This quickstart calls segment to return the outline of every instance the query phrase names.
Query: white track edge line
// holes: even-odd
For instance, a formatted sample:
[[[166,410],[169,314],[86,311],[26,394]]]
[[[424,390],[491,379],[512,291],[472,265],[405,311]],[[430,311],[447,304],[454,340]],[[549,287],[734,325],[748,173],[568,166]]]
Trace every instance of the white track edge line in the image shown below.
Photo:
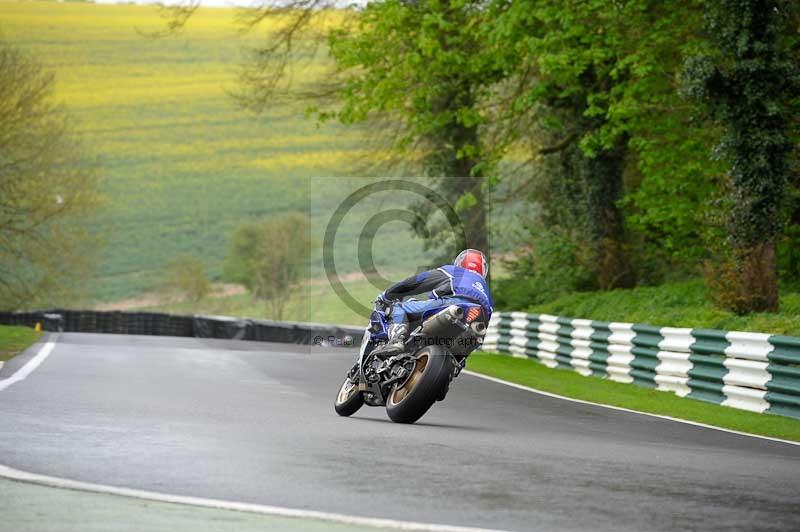
[[[705,428],[749,437],[783,443],[796,446],[800,446],[800,442],[749,433],[698,422],[657,414],[646,412],[569,397],[560,395],[507,381],[479,373],[469,370],[463,370],[462,373],[529,392],[553,398],[615,410],[647,416]]]
[[[55,346],[55,342],[47,341],[40,349],[38,353],[12,375],[6,379],[0,380],[0,391],[1,391],[17,382],[24,380],[49,356]]]
[[[188,496],[174,495],[135,489],[117,487],[31,473],[0,465],[0,477],[56,488],[67,489],[127,497],[165,503],[179,504],[223,510],[262,514],[290,518],[304,518],[344,524],[413,531],[446,532],[501,532],[488,529],[449,525],[431,524],[382,518],[373,518],[326,512],[221,500]]]

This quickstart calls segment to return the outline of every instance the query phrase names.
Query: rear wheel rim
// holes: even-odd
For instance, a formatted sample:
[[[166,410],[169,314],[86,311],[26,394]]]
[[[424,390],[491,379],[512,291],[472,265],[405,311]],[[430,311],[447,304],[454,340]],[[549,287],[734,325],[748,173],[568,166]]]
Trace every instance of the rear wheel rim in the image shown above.
[[[429,362],[429,353],[426,352],[419,355],[415,362],[415,366],[411,374],[402,386],[396,387],[391,393],[389,399],[391,404],[396,405],[400,403],[408,397],[417,384]]]

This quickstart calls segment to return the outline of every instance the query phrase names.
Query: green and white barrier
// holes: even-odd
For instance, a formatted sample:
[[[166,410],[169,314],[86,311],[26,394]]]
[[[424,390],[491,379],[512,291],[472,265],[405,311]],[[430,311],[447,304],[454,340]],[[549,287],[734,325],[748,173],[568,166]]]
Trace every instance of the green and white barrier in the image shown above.
[[[503,312],[493,314],[481,349],[536,359],[547,366],[571,369],[585,376],[592,375],[672,392],[680,396],[698,399],[755,412],[767,412],[800,418],[800,338],[766,334],[683,328],[660,327],[638,324],[593,321],[519,312]]]

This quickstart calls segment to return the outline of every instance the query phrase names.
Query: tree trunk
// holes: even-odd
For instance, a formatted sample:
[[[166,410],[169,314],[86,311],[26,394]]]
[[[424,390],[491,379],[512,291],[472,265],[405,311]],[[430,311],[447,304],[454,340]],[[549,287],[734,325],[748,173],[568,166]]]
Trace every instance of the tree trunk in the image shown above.
[[[707,281],[712,291],[712,296],[717,303],[740,315],[754,312],[777,311],[779,303],[778,280],[776,262],[776,241],[772,239],[747,248],[737,248],[733,250],[733,258],[720,262],[710,263],[707,272]]]
[[[466,238],[466,246],[483,251],[489,257],[489,249],[486,201],[483,192],[484,177],[480,175],[475,176],[471,175],[476,162],[468,157],[455,161],[457,166],[455,170],[458,174],[462,193],[471,194],[475,199],[475,203],[465,209],[459,214],[463,225]],[[473,131],[473,135],[477,137],[477,133]]]
[[[636,276],[625,249],[625,230],[623,217],[616,204],[623,196],[623,176],[626,152],[627,138],[623,137],[618,140],[614,149],[599,152],[594,158],[586,158],[587,223],[596,258],[596,274],[599,288],[604,290],[633,287],[636,283]]]
[[[749,301],[748,310],[755,311],[776,311],[779,305],[778,292],[778,281],[776,263],[776,243],[774,239],[758,244],[750,249],[739,252],[738,266],[737,271],[739,277],[737,285],[744,299]]]
[[[484,179],[482,175],[473,175],[477,161],[470,157],[458,157],[459,151],[466,146],[476,146],[479,140],[476,127],[467,127],[460,124],[451,124],[437,136],[429,138],[430,154],[424,161],[426,172],[436,180],[437,190],[452,207],[464,195],[471,194],[475,201],[459,210],[458,215],[461,227],[442,227],[433,229],[429,243],[441,247],[441,251],[435,259],[440,262],[451,259],[465,247],[479,249],[489,257],[488,212],[483,190]],[[463,242],[460,235],[442,235],[444,231],[459,232],[463,228]],[[425,218],[429,211],[418,211]],[[443,236],[451,238],[443,240]]]

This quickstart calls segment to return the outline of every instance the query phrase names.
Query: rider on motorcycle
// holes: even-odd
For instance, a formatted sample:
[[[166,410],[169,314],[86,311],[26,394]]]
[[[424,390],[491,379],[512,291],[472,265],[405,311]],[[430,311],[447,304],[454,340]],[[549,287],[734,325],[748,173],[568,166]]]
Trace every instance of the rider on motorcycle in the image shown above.
[[[488,321],[492,311],[492,298],[485,278],[488,273],[488,261],[481,251],[473,249],[466,249],[457,256],[452,265],[444,265],[436,269],[423,272],[394,284],[379,295],[376,301],[391,317],[387,343],[375,350],[384,353],[402,350],[409,333],[408,323],[410,318],[417,319],[426,311],[461,302],[477,303],[481,305]],[[401,301],[406,297],[420,294],[430,292],[427,300]]]

